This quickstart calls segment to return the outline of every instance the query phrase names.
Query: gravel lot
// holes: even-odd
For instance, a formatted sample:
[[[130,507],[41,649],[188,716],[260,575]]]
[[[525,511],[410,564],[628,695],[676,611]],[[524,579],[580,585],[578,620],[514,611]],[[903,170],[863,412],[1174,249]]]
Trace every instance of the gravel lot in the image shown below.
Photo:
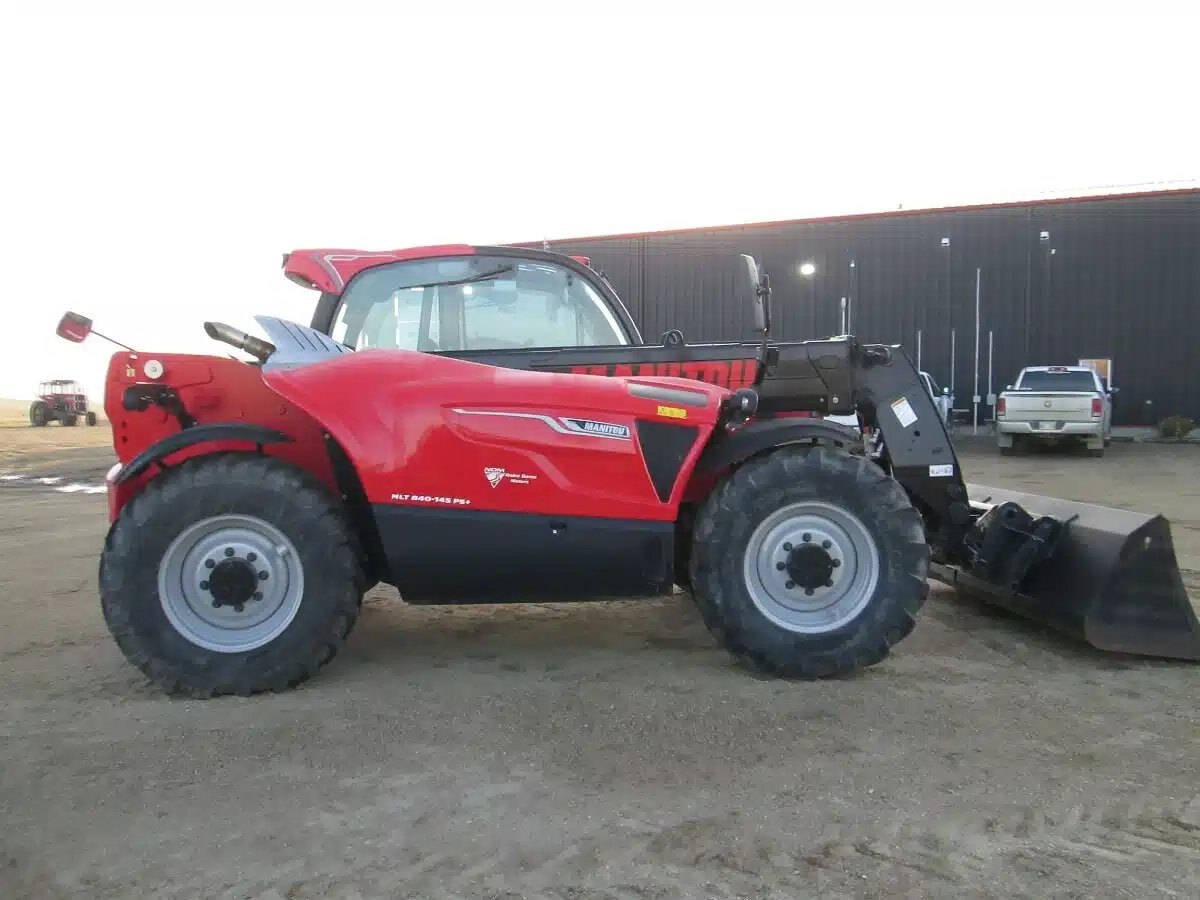
[[[411,609],[376,589],[353,636],[335,662],[301,689],[281,695],[200,702],[163,699],[124,661],[102,625],[95,589],[96,564],[106,526],[103,497],[14,481],[0,484],[0,897],[539,897],[554,898],[1130,896],[1200,896],[1200,666],[1108,657],[936,588],[915,632],[886,662],[855,678],[812,684],[760,680],[735,667],[706,634],[688,600],[497,608]],[[1002,459],[987,444],[963,449],[970,480],[1169,514],[1184,567],[1200,571],[1200,447],[1115,445],[1104,459],[1058,456]],[[98,481],[112,458],[103,448],[25,448],[9,460],[32,472]]]

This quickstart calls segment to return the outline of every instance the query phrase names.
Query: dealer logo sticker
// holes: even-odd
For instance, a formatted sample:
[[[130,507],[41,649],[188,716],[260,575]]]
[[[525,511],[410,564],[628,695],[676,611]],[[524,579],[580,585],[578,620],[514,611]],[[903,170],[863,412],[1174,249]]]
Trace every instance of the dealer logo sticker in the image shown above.
[[[505,481],[512,484],[527,484],[537,480],[537,475],[510,472],[505,468],[499,467],[485,467],[483,473],[492,488],[495,488]]]

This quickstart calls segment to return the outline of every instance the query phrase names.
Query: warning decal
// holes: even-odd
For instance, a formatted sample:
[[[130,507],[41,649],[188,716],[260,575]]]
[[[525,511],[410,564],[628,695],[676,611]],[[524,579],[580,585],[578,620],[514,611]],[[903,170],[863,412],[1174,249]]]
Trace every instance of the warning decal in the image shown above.
[[[917,416],[908,400],[902,397],[891,404],[892,410],[902,427],[907,428],[917,421]]]

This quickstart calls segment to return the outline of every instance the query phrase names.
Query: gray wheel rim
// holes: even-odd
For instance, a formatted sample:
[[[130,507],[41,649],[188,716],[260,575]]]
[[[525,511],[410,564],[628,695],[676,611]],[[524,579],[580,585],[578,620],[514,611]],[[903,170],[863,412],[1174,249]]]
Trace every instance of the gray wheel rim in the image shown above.
[[[744,557],[744,580],[753,603],[764,616],[780,627],[796,633],[817,634],[833,631],[853,620],[867,606],[878,584],[880,573],[880,554],[873,538],[862,521],[844,508],[820,501],[807,501],[782,507],[767,517],[751,534]],[[797,584],[787,566],[794,551],[802,547],[821,548],[834,565],[829,580],[833,583],[804,588]]]
[[[191,525],[175,538],[161,560],[158,573],[158,590],[162,608],[175,630],[191,643],[208,650],[225,653],[241,653],[261,647],[278,637],[291,623],[300,607],[304,586],[302,565],[292,543],[278,528],[256,517],[229,514],[209,518]],[[227,559],[254,572],[259,599],[249,599],[240,611],[230,605],[214,606],[214,594],[209,579],[214,567]]]

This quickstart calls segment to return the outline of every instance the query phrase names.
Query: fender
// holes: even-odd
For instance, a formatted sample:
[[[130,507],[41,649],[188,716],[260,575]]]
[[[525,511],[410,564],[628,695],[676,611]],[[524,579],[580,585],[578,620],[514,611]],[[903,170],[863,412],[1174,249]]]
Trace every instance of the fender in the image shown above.
[[[712,474],[742,462],[764,451],[783,444],[815,439],[842,444],[859,444],[862,440],[861,436],[851,428],[836,423],[818,420],[800,421],[784,419],[753,422],[737,430],[727,437],[712,443],[704,450],[694,470],[701,474]]]
[[[201,443],[232,440],[252,442],[257,445],[291,442],[293,438],[277,430],[249,423],[229,422],[194,426],[164,438],[148,447],[132,459],[113,479],[113,485],[120,484],[139,475],[153,464],[181,450]]]

